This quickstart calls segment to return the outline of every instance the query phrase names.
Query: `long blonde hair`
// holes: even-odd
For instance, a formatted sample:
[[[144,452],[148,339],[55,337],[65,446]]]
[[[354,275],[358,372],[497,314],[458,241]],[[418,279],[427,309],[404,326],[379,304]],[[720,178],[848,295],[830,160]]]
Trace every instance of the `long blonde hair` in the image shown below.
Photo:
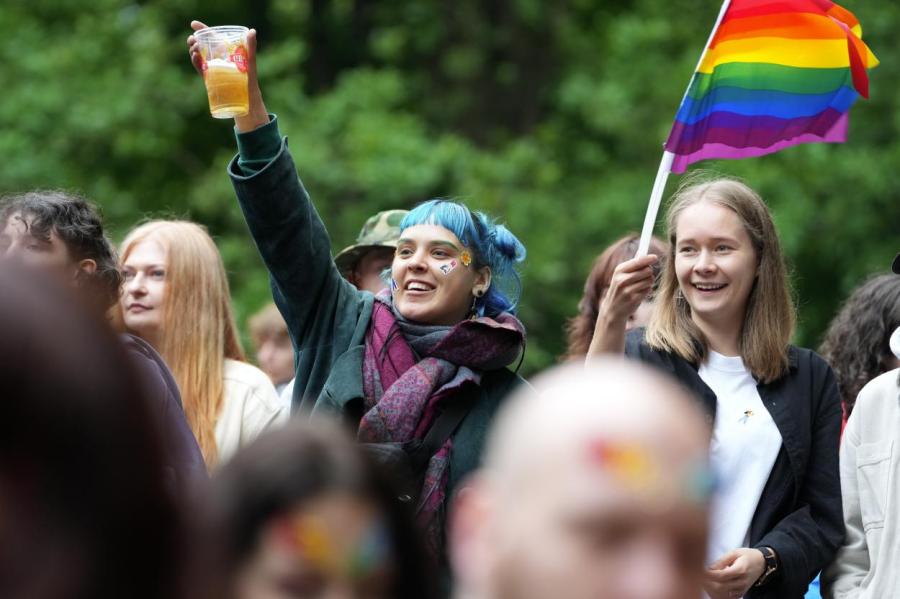
[[[188,221],[154,220],[141,225],[130,232],[122,243],[120,255],[123,263],[138,244],[150,240],[160,243],[166,254],[165,282],[158,351],[169,366],[179,387],[187,420],[197,440],[207,465],[210,469],[217,463],[218,450],[215,438],[215,425],[222,406],[224,394],[224,360],[228,358],[243,361],[245,357],[238,338],[225,268],[219,251],[204,227]]]
[[[740,337],[740,353],[747,367],[759,382],[771,382],[784,374],[788,367],[788,345],[794,331],[795,310],[779,240],[770,212],[764,202],[751,188],[737,180],[721,178],[705,182],[688,181],[674,196],[667,214],[667,228],[669,243],[668,258],[663,267],[660,286],[646,334],[647,343],[655,349],[674,353],[694,364],[700,364],[707,357],[707,339],[691,318],[690,306],[681,293],[675,269],[678,218],[686,208],[701,202],[713,203],[731,210],[738,216],[752,242],[757,257],[757,276],[748,300]]]

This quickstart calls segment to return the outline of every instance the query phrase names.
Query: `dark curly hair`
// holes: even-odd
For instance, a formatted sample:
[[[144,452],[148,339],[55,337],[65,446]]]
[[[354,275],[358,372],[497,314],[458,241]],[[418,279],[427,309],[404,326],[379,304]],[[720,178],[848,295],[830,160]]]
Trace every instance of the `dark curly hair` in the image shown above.
[[[835,371],[846,417],[850,415],[859,392],[870,380],[888,370],[885,359],[892,356],[889,344],[890,336],[900,325],[900,276],[893,274],[883,274],[871,277],[850,295],[830,324],[819,351]]]
[[[96,270],[91,274],[79,274],[79,284],[89,304],[103,313],[118,301],[122,279],[115,250],[103,230],[101,216],[97,207],[82,197],[62,190],[36,190],[13,195],[0,199],[0,223],[6,223],[10,217],[16,215],[27,228],[30,235],[47,241],[54,232],[63,241],[73,259],[78,260],[90,259],[96,263]]]

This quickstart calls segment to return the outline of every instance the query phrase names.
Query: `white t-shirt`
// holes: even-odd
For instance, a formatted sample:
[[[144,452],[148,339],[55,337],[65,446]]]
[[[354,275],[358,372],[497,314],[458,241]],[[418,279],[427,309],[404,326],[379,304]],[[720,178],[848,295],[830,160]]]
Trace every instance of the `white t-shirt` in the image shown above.
[[[241,447],[247,444],[264,431],[287,422],[289,411],[280,400],[270,379],[259,369],[247,363],[226,359],[224,370],[224,398],[222,408],[215,426],[215,434],[220,464],[224,463]]]
[[[279,393],[280,399],[283,404],[287,406],[287,410],[290,411],[292,404],[293,395],[293,391],[296,379],[292,378],[284,387]]]
[[[757,383],[739,356],[730,357],[710,351],[707,360],[700,366],[698,374],[717,396],[716,416],[710,449],[712,467],[719,483],[712,504],[708,553],[708,563],[712,563],[731,550],[746,546],[750,524],[782,443],[780,432],[762,401],[756,387]]]

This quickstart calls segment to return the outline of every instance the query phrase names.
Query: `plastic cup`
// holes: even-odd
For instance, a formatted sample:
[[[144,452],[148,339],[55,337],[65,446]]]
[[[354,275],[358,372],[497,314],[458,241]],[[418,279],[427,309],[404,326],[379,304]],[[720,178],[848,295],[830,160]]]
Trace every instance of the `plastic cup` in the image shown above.
[[[200,47],[200,52],[203,60],[201,67],[207,91],[211,115],[215,118],[224,119],[247,115],[249,111],[248,78],[247,74],[248,64],[248,56],[246,40],[249,29],[241,26],[217,26],[199,30],[193,34]]]

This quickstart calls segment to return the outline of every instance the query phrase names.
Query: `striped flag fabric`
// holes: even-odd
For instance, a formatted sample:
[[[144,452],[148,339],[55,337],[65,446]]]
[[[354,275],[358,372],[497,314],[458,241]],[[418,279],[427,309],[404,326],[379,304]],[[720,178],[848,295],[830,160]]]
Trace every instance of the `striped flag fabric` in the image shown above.
[[[852,13],[829,0],[732,0],[725,10],[686,93],[665,146],[674,156],[670,172],[683,173],[689,164],[705,159],[740,158],[765,155],[802,142],[846,142],[849,110],[859,96],[869,98],[869,72],[879,61],[863,41],[860,23]]]

